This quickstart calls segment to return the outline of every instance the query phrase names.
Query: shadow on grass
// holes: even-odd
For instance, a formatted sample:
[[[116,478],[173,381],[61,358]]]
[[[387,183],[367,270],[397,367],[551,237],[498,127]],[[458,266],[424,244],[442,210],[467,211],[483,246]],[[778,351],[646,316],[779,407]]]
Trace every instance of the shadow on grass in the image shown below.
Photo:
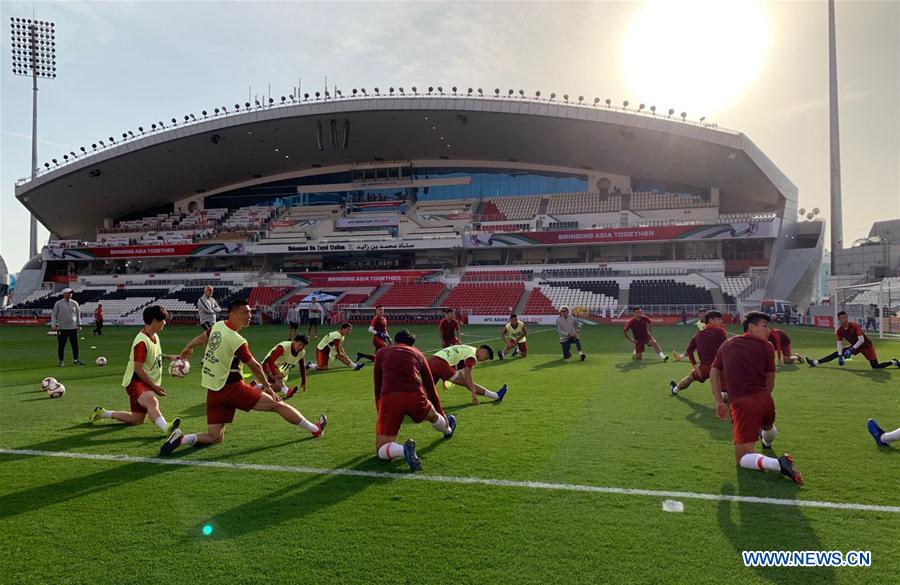
[[[693,401],[685,397],[683,391],[676,395],[675,398],[692,409],[686,416],[684,420],[707,431],[713,439],[726,441],[732,438],[731,428],[729,424],[720,420],[716,415],[714,407]]]
[[[811,551],[826,550],[800,507],[794,506],[773,506],[742,502],[721,501],[718,505],[717,517],[720,529],[735,550],[735,566],[742,566],[741,551],[766,551],[770,550],[793,551]],[[720,492],[724,495],[760,496],[787,499],[796,499],[799,491],[797,486],[781,475],[771,472],[762,473],[745,469],[737,469],[737,492],[731,483],[723,484]],[[754,571],[759,578],[768,581],[790,585],[806,583],[821,585],[835,583],[836,576],[833,568],[756,567],[746,569]]]
[[[568,360],[561,358],[540,364],[535,366],[531,368],[532,371],[536,371],[545,369],[561,367],[569,365],[574,363],[575,364],[581,363],[576,354]]]
[[[615,367],[623,373],[627,373],[632,371],[664,364],[665,362],[658,360],[649,363],[643,360],[631,360],[627,362],[622,362],[615,364]]]
[[[887,370],[890,368],[864,370],[852,369],[844,367],[846,368],[839,368],[838,371],[868,379],[868,381],[879,383],[886,383],[892,379],[892,375]]]
[[[92,426],[85,424],[75,425],[66,430],[79,429],[88,429],[81,433],[48,440],[25,446],[5,446],[9,448],[43,451],[78,451],[82,449],[102,445],[110,445],[126,443],[140,443],[161,442],[165,437],[161,434],[155,433],[156,428],[150,422],[148,426],[127,425],[122,423],[112,423],[101,426]],[[32,458],[34,456],[20,455],[3,456],[5,461],[13,461]],[[130,430],[126,435],[121,432]],[[152,429],[149,433],[145,429]]]

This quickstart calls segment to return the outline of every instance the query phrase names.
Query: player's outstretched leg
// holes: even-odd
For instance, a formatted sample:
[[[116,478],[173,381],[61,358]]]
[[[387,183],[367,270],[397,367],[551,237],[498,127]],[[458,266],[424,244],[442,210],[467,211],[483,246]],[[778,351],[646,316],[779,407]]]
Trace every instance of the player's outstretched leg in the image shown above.
[[[263,393],[253,410],[275,412],[281,416],[287,422],[308,431],[316,438],[322,436],[325,427],[327,423],[327,418],[324,414],[320,416],[319,423],[313,423],[304,417],[299,411],[289,404],[282,401],[277,401],[267,394]]]
[[[891,443],[900,441],[900,428],[890,432],[886,432],[872,419],[867,420],[867,428],[878,446],[882,447],[886,447]]]
[[[678,394],[681,391],[686,389],[693,383],[694,379],[692,374],[689,374],[677,382],[673,378],[669,384],[671,394],[674,395]]]
[[[881,369],[893,366],[898,366],[898,362],[896,358],[892,359],[892,360],[884,362],[878,362],[878,359],[869,360],[870,367],[873,369]]]
[[[807,357],[806,362],[810,367],[814,367],[837,359],[841,357],[836,351],[824,357],[817,360]]]
[[[747,444],[736,445],[736,458],[739,466],[748,469],[762,471],[778,471],[789,478],[798,485],[804,485],[804,480],[802,474],[793,467],[793,457],[787,454],[783,455],[777,459],[753,452],[755,443],[745,443]],[[770,430],[775,431],[774,427]],[[770,440],[774,440],[773,436]]]
[[[360,362],[363,359],[367,359],[371,361],[372,362],[374,362],[375,358],[375,356],[371,354],[367,354],[359,352],[356,355],[356,362]]]

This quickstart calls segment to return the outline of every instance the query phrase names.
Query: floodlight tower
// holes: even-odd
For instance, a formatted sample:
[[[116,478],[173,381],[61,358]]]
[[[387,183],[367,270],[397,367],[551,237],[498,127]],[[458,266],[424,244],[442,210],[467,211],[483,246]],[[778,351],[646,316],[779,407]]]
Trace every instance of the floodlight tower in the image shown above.
[[[38,78],[52,79],[56,77],[55,44],[55,23],[26,18],[10,17],[12,69],[14,75],[31,76],[33,84],[32,149],[30,178],[35,180],[38,166],[37,157],[37,118]],[[30,220],[29,257],[34,257],[37,253],[37,221],[32,213]]]
[[[841,173],[837,76],[836,51],[835,16],[834,0],[829,0],[828,5],[829,68],[829,98],[830,118],[829,122],[830,138],[830,194],[831,216],[831,275],[837,275],[836,267],[839,253],[843,245]]]

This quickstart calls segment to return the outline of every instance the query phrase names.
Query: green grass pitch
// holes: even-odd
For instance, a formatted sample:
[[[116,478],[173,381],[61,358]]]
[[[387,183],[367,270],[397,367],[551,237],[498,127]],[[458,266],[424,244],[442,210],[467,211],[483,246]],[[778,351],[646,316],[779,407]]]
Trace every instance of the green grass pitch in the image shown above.
[[[234,467],[207,467],[5,454],[0,455],[0,575],[3,583],[364,583],[368,584],[617,583],[816,583],[888,583],[900,576],[900,513],[684,498],[684,513],[662,512],[662,497],[375,477],[357,477]],[[741,470],[734,466],[729,424],[716,420],[708,384],[696,384],[676,398],[669,394],[667,380],[685,375],[687,364],[663,363],[648,353],[638,365],[618,327],[585,327],[583,337],[588,361],[562,362],[555,334],[535,326],[529,336],[529,357],[480,364],[474,378],[492,390],[507,382],[510,391],[502,405],[470,405],[467,392],[457,387],[441,392],[445,407],[459,418],[456,437],[446,442],[426,425],[405,424],[400,436],[418,441],[425,475],[537,482],[900,506],[900,448],[877,449],[864,426],[871,416],[890,429],[900,426],[900,369],[874,371],[859,357],[841,368],[834,363],[815,369],[793,365],[779,368],[775,394],[779,434],[774,450],[792,453],[808,484],[799,489],[781,475]],[[137,428],[106,420],[90,427],[85,422],[94,405],[126,410],[129,402],[119,383],[135,328],[109,327],[102,338],[83,331],[82,358],[89,366],[56,368],[55,341],[40,328],[0,327],[0,448],[154,458],[164,436],[149,423]],[[375,458],[372,368],[355,373],[344,367],[310,375],[309,391],[292,401],[310,419],[326,411],[330,421],[325,437],[317,441],[270,413],[239,413],[221,445],[176,451],[176,460],[407,473],[405,464]],[[870,568],[744,568],[742,550],[869,550],[873,556]],[[160,400],[166,418],[182,417],[185,432],[205,429],[205,400],[197,367],[185,380],[163,379],[170,396]],[[805,355],[821,356],[833,350],[833,336],[827,330],[790,329],[794,349]],[[246,334],[258,358],[287,333],[282,327],[253,327]],[[654,333],[666,351],[684,349],[694,327],[658,327]],[[164,351],[175,354],[197,328],[169,327],[162,334]],[[55,376],[68,387],[63,399],[50,400],[39,386],[43,376]],[[464,343],[497,337],[499,327],[465,327]],[[349,339],[350,354],[371,349],[370,336],[359,326]],[[435,326],[419,326],[417,347],[427,350],[438,346]],[[900,355],[900,341],[874,340],[881,359]],[[99,354],[110,360],[104,369],[92,364]],[[205,523],[214,527],[211,536],[201,534]]]

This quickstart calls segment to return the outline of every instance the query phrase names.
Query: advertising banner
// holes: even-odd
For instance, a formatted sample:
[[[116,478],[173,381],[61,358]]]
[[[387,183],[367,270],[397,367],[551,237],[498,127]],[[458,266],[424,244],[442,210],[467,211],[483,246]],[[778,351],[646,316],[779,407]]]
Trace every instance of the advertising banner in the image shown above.
[[[399,226],[400,215],[381,215],[373,217],[358,217],[340,218],[335,220],[335,227],[340,229],[355,228]]]
[[[120,258],[172,257],[181,256],[218,256],[241,255],[246,254],[244,243],[239,242],[226,242],[222,243],[194,244],[152,245],[117,246],[84,248],[71,248],[45,247],[42,252],[43,259],[47,261],[70,260],[86,260]]]
[[[468,315],[468,324],[485,325],[505,325],[509,320],[509,315]],[[557,315],[519,315],[518,320],[528,324],[555,325],[557,317]]]
[[[402,270],[400,271],[336,272],[314,272],[289,274],[291,278],[301,281],[305,286],[322,287],[334,286],[353,287],[376,286],[387,283],[394,283],[411,282],[425,277],[434,274],[435,270]]]
[[[814,316],[814,324],[816,327],[829,328],[834,328],[833,316]]]
[[[461,246],[461,238],[455,237],[444,239],[411,240],[407,241],[397,238],[391,240],[364,242],[338,242],[330,243],[314,242],[299,244],[251,244],[246,246],[247,254],[281,254],[313,252],[317,253],[328,252],[362,252],[425,249],[438,249],[457,248]]]
[[[473,232],[464,236],[464,245],[469,248],[530,246],[541,245],[561,245],[686,240],[712,240],[758,238],[771,238],[777,236],[777,222],[734,223],[693,226],[671,226],[593,229],[534,232],[505,233]]]

